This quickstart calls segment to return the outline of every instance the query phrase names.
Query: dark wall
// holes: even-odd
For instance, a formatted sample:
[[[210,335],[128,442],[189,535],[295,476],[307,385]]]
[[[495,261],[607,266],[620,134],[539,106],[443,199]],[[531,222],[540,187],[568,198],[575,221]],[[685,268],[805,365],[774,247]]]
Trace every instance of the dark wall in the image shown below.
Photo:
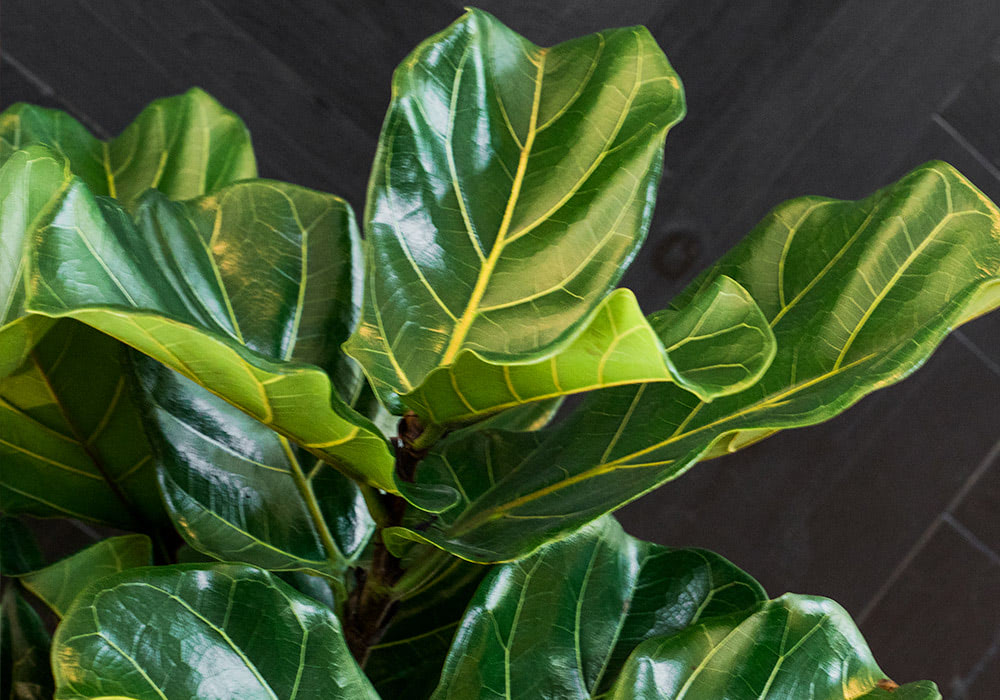
[[[1000,10],[994,0],[865,0],[814,2],[697,0],[482,0],[481,6],[538,43],[551,43],[611,25],[646,24],[686,82],[690,116],[668,137],[665,177],[649,241],[626,280],[649,311],[663,306],[694,274],[736,242],[775,202],[804,193],[860,198],[929,158],[948,159],[996,201],[1000,197]],[[775,596],[787,590],[831,595],[856,616],[886,672],[901,682],[930,676],[949,698],[1000,697],[1000,413],[1000,314],[968,325],[945,342],[931,362],[905,382],[866,399],[844,416],[814,428],[786,432],[736,455],[699,465],[687,475],[624,509],[620,517],[631,532],[663,544],[713,547],[758,577]],[[199,84],[245,118],[254,136],[263,174],[342,194],[360,210],[393,68],[417,42],[461,14],[460,0],[397,1],[147,0],[5,0],[0,11],[0,108],[20,99],[66,108],[102,135],[116,133],[151,99]]]

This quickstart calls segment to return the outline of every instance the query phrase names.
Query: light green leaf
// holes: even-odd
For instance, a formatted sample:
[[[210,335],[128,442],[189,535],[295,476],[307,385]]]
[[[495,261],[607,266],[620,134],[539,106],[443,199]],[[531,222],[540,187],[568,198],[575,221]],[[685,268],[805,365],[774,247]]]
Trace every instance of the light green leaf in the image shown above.
[[[762,378],[744,391],[706,403],[674,384],[650,383],[609,389],[590,395],[571,417],[538,436],[538,448],[493,449],[489,468],[473,445],[452,447],[451,473],[417,486],[437,499],[430,505],[411,487],[407,494],[424,510],[439,510],[459,487],[491,468],[496,476],[494,483],[424,532],[390,531],[388,541],[401,537],[430,542],[475,562],[504,561],[520,556],[681,474],[706,455],[730,451],[783,428],[813,424],[832,417],[875,389],[897,382],[919,367],[953,328],[985,310],[989,292],[1000,280],[1000,211],[949,165],[932,162],[866,199],[855,202],[808,197],[779,205],[747,238],[680,297],[672,306],[681,310],[702,296],[722,275],[733,279],[751,294],[773,330],[778,352]],[[488,438],[503,443],[503,433]],[[482,440],[457,436],[452,440]]]
[[[739,392],[755,384],[762,376],[776,354],[776,341],[767,319],[746,290],[731,278],[721,275],[703,288],[679,310],[664,310],[651,315],[649,321],[662,342],[679,386],[693,393],[706,403],[716,398]]]
[[[356,391],[357,375],[337,349],[357,315],[356,286],[358,236],[349,207],[337,197],[278,182],[252,181],[232,185],[212,195],[185,203],[174,203],[152,190],[136,205],[135,221],[113,202],[96,197],[77,178],[60,201],[38,223],[28,251],[29,282],[26,308],[35,314],[79,320],[155,358],[355,476],[391,490],[392,461],[384,439],[368,421],[352,411],[331,386],[331,376],[344,393]]]
[[[718,700],[771,700],[805,697],[816,700],[940,700],[941,695],[933,683],[926,681],[898,686],[879,669],[859,631],[841,606],[827,599],[788,594],[751,610],[705,621],[676,633],[651,639],[638,646],[627,661],[611,696],[616,700]]]
[[[247,129],[241,120],[202,90],[194,88],[183,94],[153,101],[120,136],[107,141],[98,140],[70,115],[62,111],[19,103],[0,113],[0,166],[20,149],[36,144],[47,146],[65,157],[74,173],[80,177],[95,194],[115,197],[128,208],[147,189],[156,188],[173,200],[190,199],[210,192],[234,181],[257,177],[256,163]]]
[[[342,635],[340,623],[332,611],[306,597],[268,573],[247,566],[219,564],[214,566],[184,565],[130,570],[106,579],[81,594],[57,630],[53,643],[53,665],[57,688],[56,700],[78,700],[119,696],[142,700],[165,700],[169,698],[239,698],[243,700],[292,700],[296,698],[327,698],[331,700],[377,700],[377,695],[350,655]]]
[[[370,249],[362,324],[345,347],[361,364],[385,403],[400,412],[399,396],[417,389],[435,368],[453,365],[464,351],[472,351],[495,365],[536,361],[576,335],[631,260],[648,227],[660,172],[664,134],[685,114],[681,82],[645,28],[610,30],[547,48],[535,46],[486,13],[473,9],[450,27],[421,44],[394,73],[392,100],[376,154],[365,217]]]
[[[29,351],[26,362],[15,372],[0,379],[0,511],[46,517],[73,517],[131,530],[149,530],[167,522],[158,494],[149,446],[122,371],[119,342],[73,320],[59,321],[38,345]]]
[[[91,583],[106,576],[136,567],[149,566],[152,562],[152,545],[148,536],[136,534],[108,538],[94,544],[59,561],[39,569],[22,574],[19,578],[24,587],[45,603],[59,616],[64,616],[70,605],[78,594]]]
[[[50,639],[43,622],[33,608],[23,599],[16,586],[7,586],[0,603],[0,696],[6,700],[48,700],[52,698],[54,685],[49,663]]]
[[[220,560],[242,562],[270,570],[309,570],[329,576],[340,576],[365,545],[374,527],[357,486],[329,465],[294,445],[282,436],[165,366],[136,353],[133,359],[148,433],[156,448],[160,485],[167,509],[177,530],[193,548]]]
[[[493,364],[471,350],[461,352],[453,365],[433,370],[416,391],[402,396],[402,402],[433,424],[465,423],[501,410],[565,395],[621,385],[648,382],[676,382],[706,401],[741,390],[759,379],[775,353],[773,334],[754,302],[740,286],[724,276],[682,312],[659,318],[660,334],[646,321],[631,291],[620,289],[608,296],[580,326],[581,333],[546,358],[518,364]],[[669,340],[666,349],[660,335]]]
[[[673,550],[628,537],[615,521],[607,517],[526,559],[494,568],[483,582],[466,611],[446,662],[434,699],[548,698],[581,699],[596,697],[612,686],[631,651],[648,639],[681,632],[701,622],[754,607],[766,597],[758,583],[719,556],[700,550]]]

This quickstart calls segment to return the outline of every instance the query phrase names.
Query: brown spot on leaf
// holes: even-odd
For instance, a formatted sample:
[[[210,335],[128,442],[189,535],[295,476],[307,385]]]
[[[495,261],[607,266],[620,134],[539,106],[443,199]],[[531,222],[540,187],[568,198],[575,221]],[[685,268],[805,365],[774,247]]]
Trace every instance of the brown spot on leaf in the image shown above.
[[[890,691],[894,691],[900,687],[897,683],[887,678],[884,678],[877,682],[877,687],[881,689]]]

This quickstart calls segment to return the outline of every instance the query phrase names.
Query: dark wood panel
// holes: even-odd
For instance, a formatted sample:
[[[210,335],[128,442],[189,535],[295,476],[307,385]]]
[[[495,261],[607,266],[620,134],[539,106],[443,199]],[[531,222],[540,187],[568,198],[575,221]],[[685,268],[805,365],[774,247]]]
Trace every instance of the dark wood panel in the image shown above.
[[[1000,625],[1000,610],[995,603],[1000,596],[1000,564],[967,542],[962,535],[946,522],[936,530],[927,546],[914,561],[906,576],[901,578],[870,617],[867,634],[871,646],[883,669],[899,681],[916,680],[915,668],[937,680],[945,697],[954,697],[955,690],[961,689],[979,661],[993,648]],[[965,696],[971,700],[989,700],[996,697],[997,687],[982,687],[974,695],[970,689]],[[925,611],[946,611],[939,615],[927,615]]]

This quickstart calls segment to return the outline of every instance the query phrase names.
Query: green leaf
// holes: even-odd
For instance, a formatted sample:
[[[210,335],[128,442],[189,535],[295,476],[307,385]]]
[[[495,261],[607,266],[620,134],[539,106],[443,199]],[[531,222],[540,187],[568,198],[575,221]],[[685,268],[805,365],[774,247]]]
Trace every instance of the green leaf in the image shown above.
[[[14,576],[40,568],[44,565],[45,561],[34,535],[28,527],[18,518],[6,516],[0,516],[0,575],[7,576]]]
[[[194,88],[183,94],[154,101],[117,137],[107,141],[98,140],[70,115],[62,111],[19,103],[0,113],[0,166],[15,152],[34,144],[44,145],[64,156],[72,169],[95,194],[113,196],[128,207],[148,188],[156,188],[173,200],[190,199],[210,192],[234,181],[256,177],[256,163],[247,129],[241,120],[202,90]]]
[[[331,386],[331,376],[339,390],[351,395],[357,388],[357,375],[337,349],[358,314],[356,292],[358,236],[349,207],[340,198],[277,182],[251,181],[232,185],[209,196],[184,203],[173,203],[151,190],[136,205],[135,223],[116,203],[94,196],[78,178],[38,223],[28,251],[28,310],[45,316],[77,319],[155,358],[355,476],[391,490],[392,459],[384,440],[371,423],[352,411]]]
[[[150,566],[152,557],[152,545],[148,536],[136,534],[113,537],[98,542],[55,563],[33,571],[22,574],[19,578],[24,587],[40,599],[59,616],[63,616],[77,595],[89,584],[106,576],[136,567]]]
[[[35,147],[28,150],[14,153],[0,169],[0,246],[0,376],[6,376],[22,365],[30,351],[52,325],[53,320],[35,316],[25,316],[24,249],[37,220],[47,209],[56,206],[73,180],[67,163],[52,157],[47,149]]]
[[[117,343],[65,320],[39,345],[54,319],[25,312],[25,246],[33,237],[41,219],[62,207],[76,175],[97,193],[115,195],[128,206],[148,187],[158,187],[167,197],[194,197],[238,179],[256,176],[256,167],[248,135],[241,121],[199,89],[152,103],[120,137],[107,142],[98,141],[68,114],[20,103],[0,114],[0,256],[0,461],[0,509],[42,516],[72,516],[129,529],[145,529],[166,519],[155,492],[148,448],[121,377]]]
[[[192,547],[219,560],[243,562],[271,570],[309,570],[328,575],[339,575],[361,551],[374,527],[357,486],[326,463],[309,454],[269,428],[175,372],[154,361],[136,354],[134,362],[149,435],[156,448],[159,480],[166,507],[178,531]]]
[[[431,696],[438,683],[444,662],[469,602],[488,569],[452,558],[447,568],[424,586],[397,604],[388,627],[380,640],[369,648],[369,654],[363,666],[365,673],[383,698],[405,698],[409,700],[425,700]]]
[[[405,404],[433,424],[465,423],[498,411],[565,395],[621,385],[648,382],[676,382],[705,401],[741,390],[757,381],[773,358],[775,350],[773,334],[753,300],[738,284],[723,276],[682,312],[657,318],[660,334],[646,321],[632,292],[624,289],[615,290],[594,311],[590,318],[580,324],[581,332],[552,355],[521,364],[493,364],[472,351],[462,351],[453,365],[432,370],[418,389],[401,397]],[[669,347],[664,347],[661,336],[669,340]]]
[[[699,550],[674,550],[629,538],[612,518],[605,518],[521,561],[495,567],[481,585],[470,604],[448,656],[434,699],[541,698],[592,698],[611,686],[632,650],[648,639],[681,632],[700,622],[754,607],[766,597],[758,583],[715,554]]]
[[[667,700],[684,698],[688,700],[752,700],[805,697],[815,700],[940,700],[941,696],[934,684],[926,681],[899,686],[887,679],[872,657],[870,650],[845,610],[829,599],[789,594],[748,611],[704,621],[672,635],[664,635],[644,642],[631,654],[611,695],[617,700]]]
[[[1000,279],[1000,211],[949,165],[932,162],[866,199],[855,202],[807,197],[779,205],[745,240],[678,298],[673,307],[682,311],[725,275],[750,292],[774,332],[778,352],[762,378],[744,391],[706,403],[674,384],[652,383],[609,389],[591,394],[571,417],[539,436],[538,448],[494,450],[510,463],[490,462],[494,473],[504,474],[460,512],[421,533],[394,530],[387,537],[425,540],[474,561],[502,561],[518,557],[683,473],[702,457],[731,451],[783,428],[813,424],[832,417],[872,391],[900,380],[919,367],[952,329],[1000,300],[991,295]],[[455,476],[447,476],[437,488],[442,493],[486,470],[483,459],[456,445]]]
[[[362,324],[345,347],[361,364],[385,403],[400,412],[398,395],[416,390],[436,367],[453,365],[466,350],[496,365],[536,361],[576,334],[630,262],[648,227],[660,172],[664,135],[685,113],[680,81],[646,28],[609,30],[544,49],[534,45],[486,13],[471,9],[465,16],[418,47],[395,72],[390,106],[376,154],[365,217],[370,250]]]
[[[703,288],[681,309],[660,311],[650,316],[649,322],[662,341],[679,386],[693,393],[705,402],[749,388],[761,378],[776,354],[776,341],[767,319],[746,290],[731,278],[721,275]]]
[[[16,372],[0,379],[0,510],[43,517],[75,517],[125,529],[144,530],[166,523],[166,514],[158,496],[150,449],[122,371],[120,343],[80,323],[62,319],[28,354],[27,360]]]
[[[142,700],[164,700],[168,698],[239,698],[243,700],[291,700],[295,698],[328,698],[332,700],[377,700],[377,696],[349,653],[336,615],[268,573],[247,566],[219,564],[214,566],[184,565],[131,570],[106,579],[88,589],[76,601],[57,630],[53,644],[53,665],[57,687],[56,700],[73,700],[119,696]]]
[[[49,664],[50,639],[43,622],[35,611],[22,597],[15,586],[8,586],[4,592],[0,606],[0,696],[6,700],[48,700],[53,697],[53,679]]]

